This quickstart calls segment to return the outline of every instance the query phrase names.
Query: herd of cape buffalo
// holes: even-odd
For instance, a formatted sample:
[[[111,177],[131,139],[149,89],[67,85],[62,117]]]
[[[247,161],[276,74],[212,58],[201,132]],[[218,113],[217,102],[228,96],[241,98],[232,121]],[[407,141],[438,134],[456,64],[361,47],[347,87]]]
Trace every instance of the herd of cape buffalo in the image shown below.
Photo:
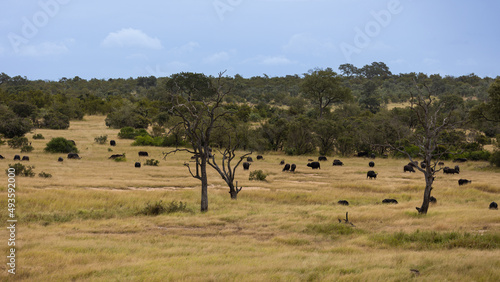
[[[321,169],[321,162],[329,161],[326,156],[319,156],[317,162],[312,159],[308,159],[307,167],[314,169]],[[460,174],[460,169],[459,165],[455,165],[453,168],[445,167],[443,162],[439,162],[438,165],[442,170],[444,174]],[[419,164],[416,160],[403,166],[403,173],[409,172],[410,173],[415,173],[415,169]],[[285,162],[285,160],[281,160],[280,165],[284,165],[282,172],[295,172],[297,168],[296,164],[290,164]],[[253,157],[247,157],[246,162],[242,162],[243,170],[249,170],[250,166],[253,161]],[[372,170],[368,170],[366,179],[372,179],[376,180],[378,173]],[[360,152],[355,156],[360,157],[375,159],[375,155],[364,152]],[[22,156],[15,154],[12,160],[26,161],[30,160],[29,156]],[[458,185],[460,186],[472,183],[472,180],[464,179],[458,179]],[[67,153],[67,159],[81,159],[81,157],[76,153]],[[388,204],[398,204],[397,199],[384,199],[381,203]],[[125,154],[113,154],[108,159],[124,158]],[[344,164],[341,160],[335,159],[332,164],[334,166],[343,166]],[[147,157],[150,155],[145,151],[138,151],[138,157]],[[489,206],[490,209],[498,209],[498,204],[495,202],[491,202]],[[456,163],[462,163],[467,161],[467,159],[459,158],[452,161]],[[344,205],[349,205],[348,200],[339,200],[337,204]],[[371,168],[375,167],[375,161],[370,161],[367,165]],[[436,203],[437,201],[435,197],[431,196],[429,201],[432,203]],[[141,162],[135,162],[133,167],[140,168],[141,166]],[[110,140],[110,146],[116,146],[116,140]],[[423,170],[427,166],[425,162],[421,162],[420,166]],[[262,160],[264,159],[262,155],[257,155],[257,160]],[[63,157],[58,157],[57,162],[63,162]],[[0,161],[6,158],[0,154]]]

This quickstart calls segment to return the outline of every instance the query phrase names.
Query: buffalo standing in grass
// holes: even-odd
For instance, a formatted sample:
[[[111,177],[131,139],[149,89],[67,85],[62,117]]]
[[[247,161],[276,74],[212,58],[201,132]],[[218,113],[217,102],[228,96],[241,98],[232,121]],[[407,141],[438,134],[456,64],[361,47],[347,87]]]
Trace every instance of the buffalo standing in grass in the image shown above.
[[[350,203],[346,200],[339,200],[337,203],[341,205],[343,205],[348,206],[349,204]]]
[[[76,153],[69,153],[67,156],[68,159],[81,159],[81,157]]]
[[[375,165],[376,164],[372,161],[369,162],[369,167],[374,167]]]
[[[0,156],[0,159],[4,159],[6,158],[1,155]]]
[[[249,170],[249,168],[251,164],[248,162],[243,162],[243,169],[245,170]]]
[[[497,210],[498,208],[498,204],[495,202],[491,202],[489,206],[489,209],[493,209]]]
[[[140,157],[144,157],[142,156],[147,157],[149,156],[148,152],[144,151],[139,151],[138,154]]]
[[[458,183],[460,186],[462,185],[469,184],[473,181],[465,179],[464,179],[460,179],[459,178]]]
[[[261,155],[257,155],[257,160],[263,160],[263,156]]]
[[[290,172],[294,172],[296,168],[296,164],[291,164],[290,171]]]
[[[327,157],[325,156],[319,156],[318,159],[318,161],[327,161]]]
[[[376,179],[376,178],[378,174],[373,171],[368,171],[367,174],[367,178],[372,179]]]
[[[384,199],[382,202],[382,203],[387,204],[398,204],[398,201],[395,199]]]
[[[289,171],[291,166],[289,165],[291,164],[286,164],[283,169],[282,171]]]
[[[116,141],[114,140],[110,140],[110,146],[116,146]]]
[[[318,162],[310,162],[312,163],[308,163],[307,166],[312,168],[313,169],[320,169],[320,163]]]
[[[133,165],[137,168],[140,168],[141,167],[141,163],[139,162],[135,162],[135,165]]]
[[[30,161],[29,156],[23,156],[22,159],[22,161],[29,161],[29,159]]]
[[[458,174],[460,173],[456,170],[452,168],[446,167],[444,168],[443,169],[443,173],[446,174],[452,174],[454,175],[455,173]]]
[[[343,166],[344,165],[343,162],[337,159],[336,158],[333,162],[333,166]]]
[[[409,173],[413,172],[415,173],[414,167],[410,165],[405,165],[404,168],[404,172],[411,172]]]
[[[21,159],[20,155],[15,155],[13,160],[21,160]]]

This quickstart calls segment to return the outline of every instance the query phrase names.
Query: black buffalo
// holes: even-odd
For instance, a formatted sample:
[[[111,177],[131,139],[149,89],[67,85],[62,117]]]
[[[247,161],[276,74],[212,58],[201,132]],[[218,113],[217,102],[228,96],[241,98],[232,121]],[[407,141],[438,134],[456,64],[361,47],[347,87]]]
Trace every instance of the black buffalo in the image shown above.
[[[108,159],[111,159],[122,158],[126,156],[123,154],[115,154],[111,155]]]
[[[325,156],[319,156],[318,159],[318,161],[327,161],[327,157]]]
[[[294,172],[296,168],[296,164],[291,164],[290,171],[293,172]]]
[[[337,159],[336,158],[333,162],[333,166],[343,166],[344,165],[343,162]]]
[[[21,159],[20,155],[15,155],[13,160],[21,160]]]
[[[139,162],[135,162],[135,165],[133,165],[137,168],[140,168],[141,167],[141,163]]]
[[[312,168],[313,169],[320,169],[320,163],[318,162],[311,162],[307,164],[307,166]]]
[[[375,159],[376,157],[377,156],[373,153],[371,153],[370,156],[370,158]]]
[[[424,162],[421,162],[420,166],[423,170],[424,169],[427,167],[427,164]]]
[[[498,204],[495,202],[491,202],[489,206],[489,209],[493,209],[497,210],[498,208]]]
[[[460,172],[460,168],[457,164],[454,168],[457,172],[458,174]]]
[[[456,158],[458,159],[454,159],[453,162],[467,162],[467,159],[465,158]]]
[[[367,178],[372,179],[376,179],[377,175],[378,174],[373,171],[368,171],[367,174]]]
[[[357,157],[367,157],[368,156],[368,152],[362,151],[363,152],[358,152],[357,155]]]
[[[381,203],[388,204],[398,204],[398,201],[395,199],[385,199],[381,201],[383,202]]]
[[[22,159],[22,161],[29,161],[29,159],[30,161],[29,156],[23,156]]]
[[[434,204],[437,203],[437,199],[433,196],[430,196],[429,201],[429,202]]]
[[[253,161],[252,157],[247,157],[247,162],[253,162]]]
[[[4,159],[6,158],[1,155],[0,156],[0,159]]]
[[[446,174],[459,174],[459,172],[452,168],[446,167],[444,168],[443,169],[443,173]]]
[[[460,179],[459,178],[458,183],[460,186],[462,185],[469,184],[473,181],[465,179],[464,179]]]
[[[76,153],[69,153],[67,156],[68,159],[81,159],[81,157]]]
[[[284,165],[285,164],[285,160],[281,160],[280,163],[280,165]]]
[[[149,156],[148,152],[144,151],[139,151],[138,154],[139,156],[143,156],[148,157]]]
[[[374,167],[375,165],[376,164],[372,161],[369,162],[369,167]]]
[[[291,166],[289,165],[291,164],[285,164],[285,165],[282,171],[289,171]]]
[[[249,168],[251,164],[248,162],[243,162],[243,169],[245,170],[249,170]]]
[[[444,162],[440,161],[442,162],[438,162],[439,167],[440,166],[444,166],[445,165]]]
[[[263,160],[263,156],[261,155],[257,155],[257,160]]]
[[[339,200],[337,203],[341,205],[343,205],[348,206],[349,204],[350,203],[346,200]]]
[[[404,172],[415,172],[414,167],[410,165],[405,165],[404,168]]]
[[[63,162],[63,158],[61,157],[59,157],[58,160],[58,162]]]
[[[110,140],[110,146],[116,146],[116,141],[114,140]]]

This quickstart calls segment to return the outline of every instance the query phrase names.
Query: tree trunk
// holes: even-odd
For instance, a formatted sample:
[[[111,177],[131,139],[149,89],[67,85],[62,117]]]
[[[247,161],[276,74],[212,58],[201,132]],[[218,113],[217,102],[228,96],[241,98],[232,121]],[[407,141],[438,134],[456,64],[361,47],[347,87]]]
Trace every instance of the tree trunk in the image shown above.
[[[229,192],[232,200],[237,200],[237,195],[241,190],[242,189],[241,186],[238,190],[238,183],[236,180],[236,188],[232,183],[228,183],[230,190]]]
[[[202,158],[200,166],[201,178],[201,212],[207,212],[208,210],[208,184],[206,167],[207,163],[205,158]]]
[[[430,168],[428,167],[426,172],[424,173],[426,182],[426,184],[422,206],[419,208],[417,207],[419,214],[427,214],[428,209],[429,205],[432,187],[433,179],[433,175],[434,174],[430,173]]]

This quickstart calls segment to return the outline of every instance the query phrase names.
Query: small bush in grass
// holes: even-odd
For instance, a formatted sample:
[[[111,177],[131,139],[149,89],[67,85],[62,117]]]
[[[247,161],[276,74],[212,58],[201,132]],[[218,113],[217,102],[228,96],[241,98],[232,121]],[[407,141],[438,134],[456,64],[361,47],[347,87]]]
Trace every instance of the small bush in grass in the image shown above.
[[[257,170],[250,172],[249,176],[249,180],[252,180],[265,181],[266,178],[268,174],[265,173],[261,170]]]
[[[123,154],[123,157],[117,157],[113,159],[115,162],[126,162],[127,160],[125,154]]]
[[[24,166],[24,165],[20,163],[17,163],[13,165],[9,164],[9,168],[14,168],[15,170],[15,174],[18,176],[30,177],[34,177],[35,176],[35,172],[32,170],[36,167],[32,166]],[[7,168],[6,170],[6,174],[10,173],[9,172]]]
[[[185,212],[192,212],[191,210],[187,208],[187,204],[182,202],[173,201],[169,203],[165,203],[165,205],[161,200],[157,202],[153,204],[152,204],[148,202],[146,205],[143,209],[139,211],[139,214],[156,216],[157,215],[166,213]]]
[[[109,148],[108,147],[108,152],[113,152],[113,149]]]
[[[159,162],[158,160],[152,159],[147,159],[144,165],[153,166],[158,166]]]
[[[46,178],[51,178],[52,176],[51,174],[47,173],[46,173],[42,171],[42,172],[38,174],[39,177]]]
[[[33,139],[36,139],[34,140],[39,139],[45,139],[45,138],[42,134],[38,133],[38,134],[33,135]]]
[[[78,150],[74,144],[74,143],[62,137],[52,138],[47,144],[45,149],[43,149],[47,152],[54,153],[78,153]]]
[[[15,149],[30,145],[29,144],[28,139],[25,137],[13,137],[12,139],[8,141],[9,148],[10,147],[12,148]]]
[[[96,143],[101,144],[106,144],[107,142],[107,135],[103,135],[99,136],[94,138],[94,139]]]
[[[30,145],[25,145],[27,146],[23,146],[21,149],[21,152],[26,152],[28,153],[33,151],[34,149],[34,147]]]

